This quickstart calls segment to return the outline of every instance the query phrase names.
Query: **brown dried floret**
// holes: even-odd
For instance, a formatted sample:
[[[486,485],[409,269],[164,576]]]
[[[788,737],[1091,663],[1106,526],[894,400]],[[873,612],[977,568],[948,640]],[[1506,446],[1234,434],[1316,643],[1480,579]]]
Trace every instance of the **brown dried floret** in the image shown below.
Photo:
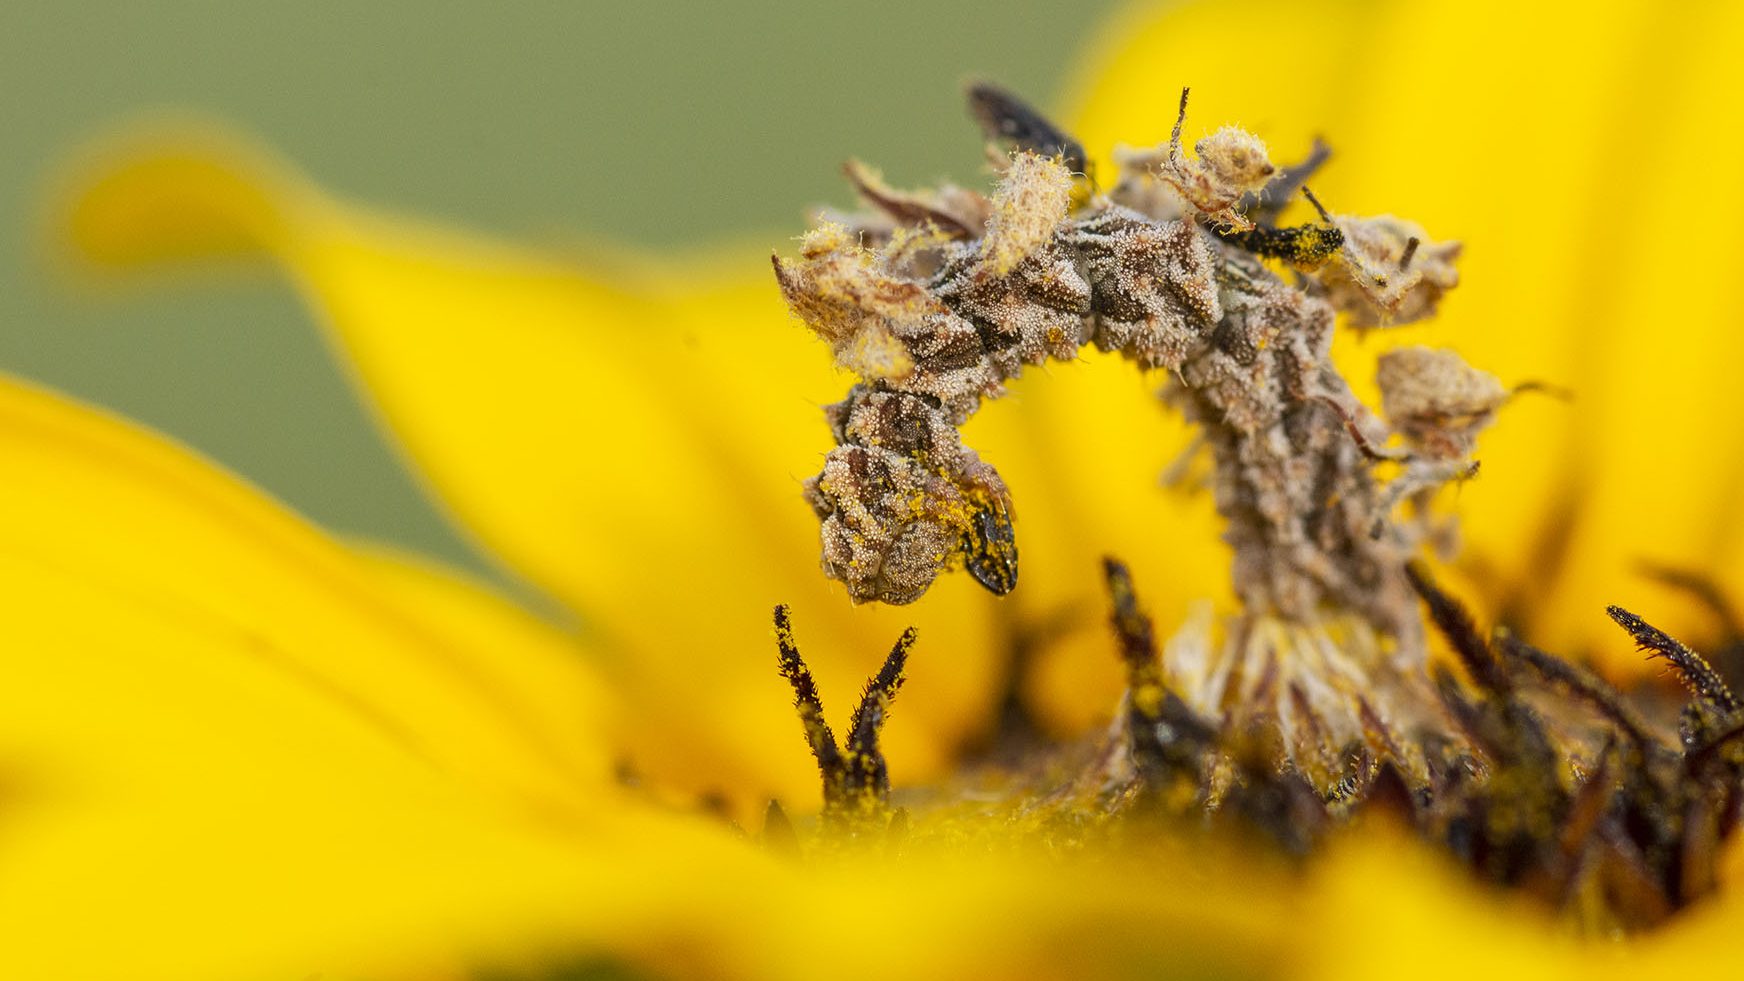
[[[918,227],[930,225],[947,239],[967,239],[977,237],[980,228],[986,224],[988,203],[982,196],[950,186],[930,191],[915,192],[899,191],[885,184],[880,173],[858,161],[849,160],[842,169],[861,199],[880,210],[899,227]]]
[[[1410,345],[1384,353],[1377,362],[1377,380],[1384,418],[1403,439],[1408,452],[1397,455],[1406,465],[1387,486],[1382,506],[1389,515],[1399,503],[1415,500],[1420,519],[1428,523],[1428,498],[1443,485],[1475,476],[1477,464],[1473,457],[1478,434],[1492,423],[1496,413],[1512,396],[1493,375],[1474,369],[1452,351]],[[1436,530],[1443,540],[1450,543],[1454,535],[1449,527]]]
[[[962,444],[958,434],[926,399],[909,393],[856,388],[847,401],[831,408],[831,424],[840,445],[828,454],[822,473],[808,481],[804,492],[822,521],[823,565],[827,574],[844,582],[854,600],[903,604],[920,597],[940,572],[959,561],[970,560],[972,572],[990,589],[1003,580],[1005,593],[1015,584],[1015,548],[1009,542],[1009,494],[996,472]]]
[[[800,261],[774,260],[777,276],[790,307],[830,345],[838,366],[867,378],[902,379],[913,372],[913,364],[904,351],[900,337],[924,330],[927,324],[944,312],[942,307],[921,285],[889,273],[882,256],[852,240],[841,226],[827,225],[809,232],[802,241]]]
[[[1390,216],[1363,218],[1339,215],[1333,220],[1344,238],[1343,261],[1323,266],[1315,275],[1326,288],[1329,300],[1357,326],[1398,326],[1413,323],[1433,315],[1443,295],[1459,283],[1454,263],[1462,250],[1458,242],[1433,242],[1418,224]]]
[[[1265,145],[1256,136],[1236,127],[1226,126],[1194,143],[1196,158],[1185,156],[1182,141],[1189,91],[1182,91],[1178,115],[1169,142],[1158,148],[1143,150],[1124,149],[1116,153],[1116,161],[1125,171],[1139,171],[1167,185],[1189,209],[1215,228],[1231,231],[1245,231],[1253,227],[1237,206],[1260,193],[1278,171],[1270,161]]]
[[[1494,420],[1494,415],[1511,395],[1493,375],[1471,367],[1456,352],[1409,345],[1389,351],[1378,358],[1376,374],[1384,417],[1417,453],[1440,459],[1467,459],[1473,451],[1477,434]]]

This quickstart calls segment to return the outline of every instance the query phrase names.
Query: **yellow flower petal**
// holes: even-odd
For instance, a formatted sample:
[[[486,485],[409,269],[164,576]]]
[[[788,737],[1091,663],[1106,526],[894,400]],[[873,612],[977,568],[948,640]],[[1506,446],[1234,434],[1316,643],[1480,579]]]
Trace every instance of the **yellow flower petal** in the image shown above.
[[[379,544],[358,544],[351,551],[381,593],[403,609],[414,612],[423,627],[448,642],[469,688],[504,707],[516,724],[534,733],[542,745],[590,747],[587,765],[594,769],[607,762],[600,754],[601,737],[620,725],[615,697],[608,693],[578,642],[472,580],[427,559]]]
[[[1650,933],[1625,939],[1579,938],[1522,896],[1480,886],[1440,854],[1391,826],[1358,825],[1317,858],[1301,899],[1304,941],[1279,976],[1364,981],[1398,978],[1404,964],[1413,978],[1464,981],[1477,977],[1589,980],[1688,977],[1712,970],[1717,951],[1726,951],[1744,918],[1744,901],[1729,893],[1681,912],[1676,919]]]
[[[1330,140],[1340,136],[1338,124],[1348,116],[1348,67],[1361,61],[1375,41],[1370,32],[1383,5],[1367,0],[1327,0],[1307,6],[1287,0],[1255,0],[1236,8],[1218,3],[1133,3],[1102,26],[1097,37],[1078,55],[1064,101],[1066,124],[1094,158],[1105,161],[1114,145],[1149,146],[1166,142],[1176,118],[1181,89],[1192,88],[1185,138],[1189,142],[1226,124],[1239,124],[1267,140],[1275,160],[1290,161],[1305,156],[1316,134]],[[1342,165],[1347,154],[1340,141],[1334,145]]]
[[[828,444],[820,409],[844,389],[820,347],[789,321],[761,251],[667,267],[631,260],[571,263],[343,206],[261,153],[211,129],[153,132],[122,139],[74,182],[64,226],[75,252],[97,266],[123,269],[253,241],[303,289],[396,436],[458,519],[518,571],[582,612],[626,694],[630,762],[694,789],[814,795],[817,787],[773,665],[768,616],[775,602],[793,603],[805,647],[828,694],[845,701],[909,622],[951,660],[916,660],[917,696],[903,705],[914,724],[891,733],[892,762],[916,777],[936,771],[953,745],[978,726],[992,697],[991,601],[962,583],[915,609],[855,608],[817,572],[816,522],[798,493]]]
[[[9,465],[0,489],[0,595],[5,595],[5,684],[0,686],[1,914],[9,925],[0,976],[40,978],[160,978],[294,976],[335,968],[399,973],[450,968],[584,897],[588,869],[600,859],[579,847],[609,789],[598,719],[558,723],[555,704],[599,714],[599,686],[560,639],[480,593],[395,571],[395,584],[268,500],[166,441],[44,392],[0,381],[0,455]],[[535,683],[564,690],[534,697]]]
[[[599,689],[578,658],[560,659],[552,649],[564,642],[528,627],[502,629],[510,615],[480,595],[448,608],[441,622],[375,585],[368,570],[313,528],[191,455],[139,430],[13,381],[0,386],[0,453],[8,462],[8,478],[0,487],[0,542],[13,562],[109,589],[159,616],[249,647],[263,668],[270,668],[342,708],[411,758],[497,790],[568,800],[607,771],[599,742],[550,731],[522,704],[522,694],[501,680],[519,675],[572,689],[582,704]],[[466,648],[460,622],[498,638],[489,653]],[[43,631],[55,629],[56,618],[32,615]]]

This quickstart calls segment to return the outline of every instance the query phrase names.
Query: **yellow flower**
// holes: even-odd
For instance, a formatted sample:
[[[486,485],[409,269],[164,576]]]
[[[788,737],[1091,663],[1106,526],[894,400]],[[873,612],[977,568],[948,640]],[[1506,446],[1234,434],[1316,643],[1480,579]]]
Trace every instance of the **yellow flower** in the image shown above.
[[[816,522],[798,497],[824,446],[817,411],[846,385],[782,306],[762,247],[665,260],[541,255],[346,203],[267,154],[210,126],[122,134],[69,181],[63,232],[80,260],[115,273],[216,256],[272,261],[301,291],[431,490],[482,546],[579,615],[581,635],[564,634],[443,570],[337,542],[165,440],[14,381],[0,386],[0,567],[6,570],[9,672],[0,714],[0,964],[10,978],[452,977],[473,969],[533,970],[561,957],[723,977],[1121,976],[1150,971],[1341,977],[1497,971],[1588,977],[1699,969],[1742,912],[1729,894],[1643,939],[1608,947],[1567,940],[1535,911],[1478,889],[1382,825],[1341,838],[1300,874],[1223,840],[1169,839],[1063,863],[965,823],[966,848],[920,845],[898,860],[862,850],[796,865],[684,811],[713,793],[748,827],[771,795],[795,806],[818,792],[773,665],[767,610],[788,602],[827,704],[838,709],[905,625],[920,627],[912,681],[885,748],[898,783],[937,781],[993,722],[1010,650],[1031,652],[1025,696],[1056,733],[1080,732],[1109,713],[1122,691],[1094,563],[1106,552],[1128,559],[1159,624],[1175,625],[1199,597],[1226,600],[1227,562],[1208,501],[1157,493],[1154,475],[1183,439],[1135,370],[1106,358],[1036,379],[974,421],[971,440],[1003,472],[1019,503],[1025,579],[1003,602],[955,575],[911,608],[856,607],[816,569]],[[1739,223],[1721,168],[1744,138],[1725,123],[1744,11],[1718,4],[1668,19],[1648,4],[1575,11],[1496,2],[1463,9],[1281,1],[1130,10],[1088,54],[1064,118],[1092,153],[1166,138],[1181,85],[1194,86],[1196,119],[1240,119],[1291,160],[1323,133],[1338,154],[1315,190],[1340,211],[1399,211],[1468,246],[1463,279],[1431,335],[1509,377],[1575,388],[1574,402],[1520,400],[1484,442],[1484,476],[1461,491],[1471,589],[1483,608],[1549,648],[1634,662],[1601,610],[1624,599],[1678,634],[1704,631],[1686,598],[1632,574],[1641,560],[1700,569],[1737,589],[1740,348],[1726,289]],[[1372,360],[1382,337],[1340,353]],[[627,764],[644,789],[613,778]]]

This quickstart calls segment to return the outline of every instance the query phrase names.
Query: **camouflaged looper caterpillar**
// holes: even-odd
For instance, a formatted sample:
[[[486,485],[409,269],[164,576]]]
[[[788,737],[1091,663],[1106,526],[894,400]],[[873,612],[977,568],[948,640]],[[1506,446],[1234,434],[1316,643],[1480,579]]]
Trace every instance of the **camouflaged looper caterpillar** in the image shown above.
[[[1278,723],[1294,765],[1322,788],[1335,785],[1351,746],[1381,746],[1440,709],[1423,671],[1423,629],[1405,567],[1430,531],[1427,517],[1397,520],[1394,511],[1473,471],[1473,440],[1509,395],[1497,381],[1448,352],[1408,347],[1381,360],[1382,414],[1359,402],[1328,356],[1336,317],[1359,327],[1399,325],[1426,317],[1456,281],[1457,243],[1436,243],[1401,219],[1330,216],[1292,229],[1270,222],[1325,154],[1322,147],[1305,166],[1278,169],[1257,137],[1228,126],[1184,149],[1185,91],[1171,141],[1151,150],[1116,150],[1114,185],[1100,192],[1080,173],[1086,158],[1080,145],[1012,96],[980,85],[969,96],[1002,173],[991,197],[953,186],[897,191],[859,163],[846,170],[869,211],[823,224],[804,236],[796,258],[774,257],[775,274],[789,307],[860,380],[826,415],[837,444],[804,492],[821,520],[822,568],[858,601],[912,603],[942,572],[961,567],[995,594],[1015,588],[1018,568],[1010,495],[995,469],[962,443],[958,428],[1028,365],[1073,360],[1089,344],[1166,376],[1161,400],[1196,424],[1214,462],[1214,496],[1234,552],[1233,580],[1245,611],[1214,645],[1209,627],[1185,630],[1169,646],[1169,681],[1195,708],[1236,724],[1266,718]]]

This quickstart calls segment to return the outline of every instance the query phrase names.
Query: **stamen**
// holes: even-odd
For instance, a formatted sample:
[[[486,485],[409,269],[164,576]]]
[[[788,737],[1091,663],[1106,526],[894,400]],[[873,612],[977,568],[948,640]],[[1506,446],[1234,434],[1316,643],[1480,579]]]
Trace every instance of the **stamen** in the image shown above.
[[[889,824],[889,771],[878,744],[879,733],[888,716],[891,703],[905,680],[903,672],[917,633],[913,626],[904,631],[878,673],[869,681],[852,716],[846,749],[839,747],[825,720],[812,676],[794,642],[787,605],[778,605],[773,612],[781,672],[795,691],[795,704],[808,743],[823,777],[824,823],[849,837]]]
[[[1455,650],[1472,679],[1485,689],[1498,694],[1504,694],[1511,690],[1510,680],[1501,669],[1489,644],[1481,635],[1463,605],[1437,587],[1421,562],[1411,562],[1406,570],[1412,587],[1424,601],[1434,623]]]
[[[1607,614],[1633,636],[1641,650],[1660,657],[1673,665],[1691,692],[1727,717],[1735,716],[1744,707],[1719,675],[1700,655],[1620,606],[1607,606]]]
[[[832,773],[838,772],[842,766],[841,754],[834,735],[825,719],[815,682],[796,645],[789,619],[789,608],[784,604],[774,608],[774,626],[778,649],[778,664],[780,672],[793,688],[795,698],[794,706],[799,716],[807,743],[826,779],[826,785]]]

